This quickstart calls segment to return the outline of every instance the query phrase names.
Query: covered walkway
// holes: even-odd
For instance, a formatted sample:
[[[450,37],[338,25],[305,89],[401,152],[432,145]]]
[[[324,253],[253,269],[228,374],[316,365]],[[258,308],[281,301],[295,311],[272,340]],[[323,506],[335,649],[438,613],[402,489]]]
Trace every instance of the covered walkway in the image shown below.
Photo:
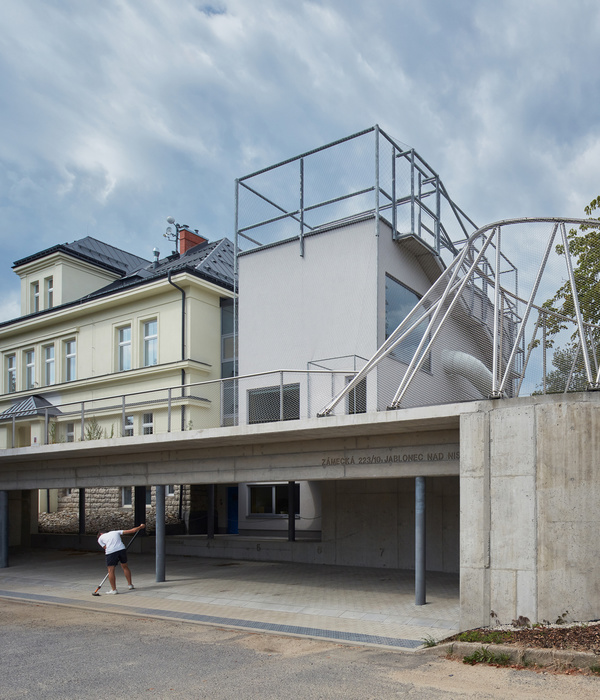
[[[423,606],[414,606],[414,572],[383,569],[214,559],[174,556],[167,556],[167,582],[155,582],[155,557],[149,554],[131,554],[130,561],[136,591],[128,591],[121,571],[117,572],[118,596],[91,596],[106,572],[102,553],[22,549],[11,556],[11,567],[0,571],[0,597],[42,603],[72,606],[91,611],[153,617],[284,635],[303,636],[346,643],[409,650],[421,647],[425,638],[443,639],[459,630],[459,576],[450,574],[428,573],[428,603]],[[105,593],[109,588],[107,581],[99,593]]]

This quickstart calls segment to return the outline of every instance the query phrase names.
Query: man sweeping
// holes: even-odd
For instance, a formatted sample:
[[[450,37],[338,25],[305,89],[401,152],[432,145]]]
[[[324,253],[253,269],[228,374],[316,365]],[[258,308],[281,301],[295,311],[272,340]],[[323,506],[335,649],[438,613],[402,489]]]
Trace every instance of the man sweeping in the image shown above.
[[[119,562],[120,562],[127,581],[129,590],[134,590],[131,573],[127,563],[127,555],[126,548],[122,541],[121,536],[135,534],[145,527],[145,523],[128,530],[115,530],[107,532],[100,531],[98,534],[98,543],[105,551],[108,573],[108,577],[111,589],[106,595],[113,595],[117,594],[115,569]]]

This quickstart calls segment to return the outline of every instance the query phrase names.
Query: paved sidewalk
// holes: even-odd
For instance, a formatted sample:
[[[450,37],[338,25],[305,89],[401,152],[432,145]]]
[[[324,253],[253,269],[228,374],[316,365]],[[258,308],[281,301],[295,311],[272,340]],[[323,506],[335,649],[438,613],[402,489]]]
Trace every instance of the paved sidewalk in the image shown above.
[[[414,572],[396,570],[167,556],[166,583],[156,583],[154,556],[141,554],[130,554],[130,564],[136,589],[129,592],[122,571],[117,571],[118,596],[91,596],[106,573],[103,554],[76,551],[30,550],[11,555],[9,568],[0,569],[0,597],[71,606],[93,611],[155,617],[287,635],[302,636],[346,643],[409,650],[419,649],[426,637],[440,640],[458,631],[459,609],[458,575],[427,573],[427,606],[414,606]],[[110,588],[107,580],[99,592],[106,593]]]

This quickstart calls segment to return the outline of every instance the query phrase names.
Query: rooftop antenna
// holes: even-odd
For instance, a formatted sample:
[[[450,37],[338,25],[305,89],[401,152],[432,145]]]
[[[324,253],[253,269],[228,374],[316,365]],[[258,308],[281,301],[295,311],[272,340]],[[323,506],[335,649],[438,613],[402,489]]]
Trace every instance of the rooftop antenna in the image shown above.
[[[171,226],[167,227],[165,234],[162,236],[175,243],[176,250],[171,252],[174,254],[178,253],[179,245],[179,232],[181,227],[175,220],[173,216],[169,216],[166,220]],[[175,226],[175,233],[171,227],[172,226]]]

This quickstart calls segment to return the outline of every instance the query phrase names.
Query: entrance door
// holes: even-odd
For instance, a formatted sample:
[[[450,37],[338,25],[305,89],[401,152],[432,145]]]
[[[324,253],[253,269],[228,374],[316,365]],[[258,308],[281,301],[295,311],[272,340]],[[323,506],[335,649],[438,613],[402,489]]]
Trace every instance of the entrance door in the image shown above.
[[[238,534],[238,486],[227,487],[227,534]]]

